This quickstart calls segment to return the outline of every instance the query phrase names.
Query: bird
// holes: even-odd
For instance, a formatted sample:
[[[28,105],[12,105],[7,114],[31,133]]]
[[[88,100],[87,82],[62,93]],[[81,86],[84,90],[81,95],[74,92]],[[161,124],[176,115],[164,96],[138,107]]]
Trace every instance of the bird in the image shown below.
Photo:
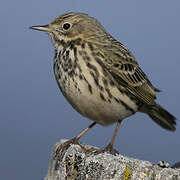
[[[63,144],[62,149],[68,146],[72,143],[79,144],[79,139],[88,131],[97,124],[104,126],[107,126],[116,123],[116,127],[111,140],[105,148],[102,148],[103,151],[108,151],[113,154],[117,152],[113,147],[116,136],[122,120],[138,112],[141,112],[146,114],[154,121],[163,128],[171,131],[175,131],[176,117],[170,113],[157,103],[156,102],[156,93],[160,91],[160,90],[153,86],[147,76],[140,67],[135,57],[130,51],[130,50],[117,40],[109,33],[105,29],[97,19],[92,17],[85,13],[75,12],[69,12],[59,16],[47,25],[32,26],[30,29],[42,31],[46,32],[50,37],[55,51],[53,67],[56,81],[63,95],[76,111],[80,113],[83,116],[93,121],[90,125],[79,134]]]

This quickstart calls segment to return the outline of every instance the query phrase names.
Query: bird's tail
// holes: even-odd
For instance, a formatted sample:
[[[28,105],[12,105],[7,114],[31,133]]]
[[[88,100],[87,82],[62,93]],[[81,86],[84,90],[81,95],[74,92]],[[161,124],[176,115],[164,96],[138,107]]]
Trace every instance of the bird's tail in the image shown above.
[[[156,104],[154,105],[149,108],[148,109],[147,114],[158,124],[162,127],[166,129],[171,131],[175,131],[177,129],[175,128],[176,122],[176,118],[166,110],[158,104]]]

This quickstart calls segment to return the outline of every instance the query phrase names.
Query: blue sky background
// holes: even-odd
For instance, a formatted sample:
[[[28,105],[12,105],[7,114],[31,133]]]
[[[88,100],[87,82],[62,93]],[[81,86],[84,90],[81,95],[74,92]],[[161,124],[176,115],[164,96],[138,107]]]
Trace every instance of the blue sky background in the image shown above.
[[[26,1],[22,0],[13,1],[7,0],[1,1],[0,12],[0,111],[0,175],[3,180],[17,179],[19,180],[42,179],[45,175],[47,171],[51,150],[54,144],[62,138],[72,138],[92,122],[78,114],[67,102],[60,92],[54,78],[53,69],[53,58],[54,54],[53,47],[47,35],[41,32],[36,32],[28,29],[29,26],[49,23],[53,19],[63,13],[71,11],[85,12],[92,16],[97,18],[111,34],[125,45],[133,52],[142,68],[146,73],[154,85],[162,90],[158,95],[158,102],[180,119],[180,83],[179,85],[180,74],[179,70],[180,64],[180,58],[179,54],[180,50],[180,1],[159,0],[143,1],[145,0],[133,1],[111,1],[107,0],[101,1],[93,0],[89,1],[79,0],[55,0],[51,1],[37,0]],[[156,162],[160,160],[164,160],[172,164],[180,160],[180,129],[178,123],[176,132],[169,132],[161,128],[157,125],[147,116],[141,113],[137,114],[123,121],[115,142],[115,147],[121,154],[135,158]],[[100,147],[104,147],[108,143],[112,136],[115,126],[104,127],[97,125],[81,139],[82,142]]]

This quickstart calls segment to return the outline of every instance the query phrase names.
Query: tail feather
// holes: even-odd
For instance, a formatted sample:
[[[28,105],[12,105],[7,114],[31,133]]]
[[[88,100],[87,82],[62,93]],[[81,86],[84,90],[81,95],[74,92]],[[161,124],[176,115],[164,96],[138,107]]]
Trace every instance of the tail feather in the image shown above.
[[[158,104],[151,106],[150,109],[148,107],[148,112],[147,112],[150,117],[158,124],[162,127],[166,129],[171,131],[175,131],[177,129],[175,128],[176,122],[176,117],[175,117],[162,107]]]

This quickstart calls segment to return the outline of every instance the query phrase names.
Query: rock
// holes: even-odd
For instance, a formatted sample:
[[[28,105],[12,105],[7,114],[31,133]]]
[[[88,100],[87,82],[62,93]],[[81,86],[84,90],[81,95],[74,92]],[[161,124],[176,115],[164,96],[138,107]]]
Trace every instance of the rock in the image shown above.
[[[118,179],[127,180],[158,180],[180,180],[180,169],[162,168],[155,164],[153,164],[147,161],[144,161],[120,155],[113,155],[106,153],[96,154],[95,151],[88,151],[88,154],[83,148],[89,149],[93,146],[83,145],[81,146],[72,144],[68,148],[63,151],[58,152],[57,150],[60,145],[66,141],[62,140],[56,144],[53,149],[49,166],[48,172],[45,178],[45,180],[88,180],[120,180]]]

